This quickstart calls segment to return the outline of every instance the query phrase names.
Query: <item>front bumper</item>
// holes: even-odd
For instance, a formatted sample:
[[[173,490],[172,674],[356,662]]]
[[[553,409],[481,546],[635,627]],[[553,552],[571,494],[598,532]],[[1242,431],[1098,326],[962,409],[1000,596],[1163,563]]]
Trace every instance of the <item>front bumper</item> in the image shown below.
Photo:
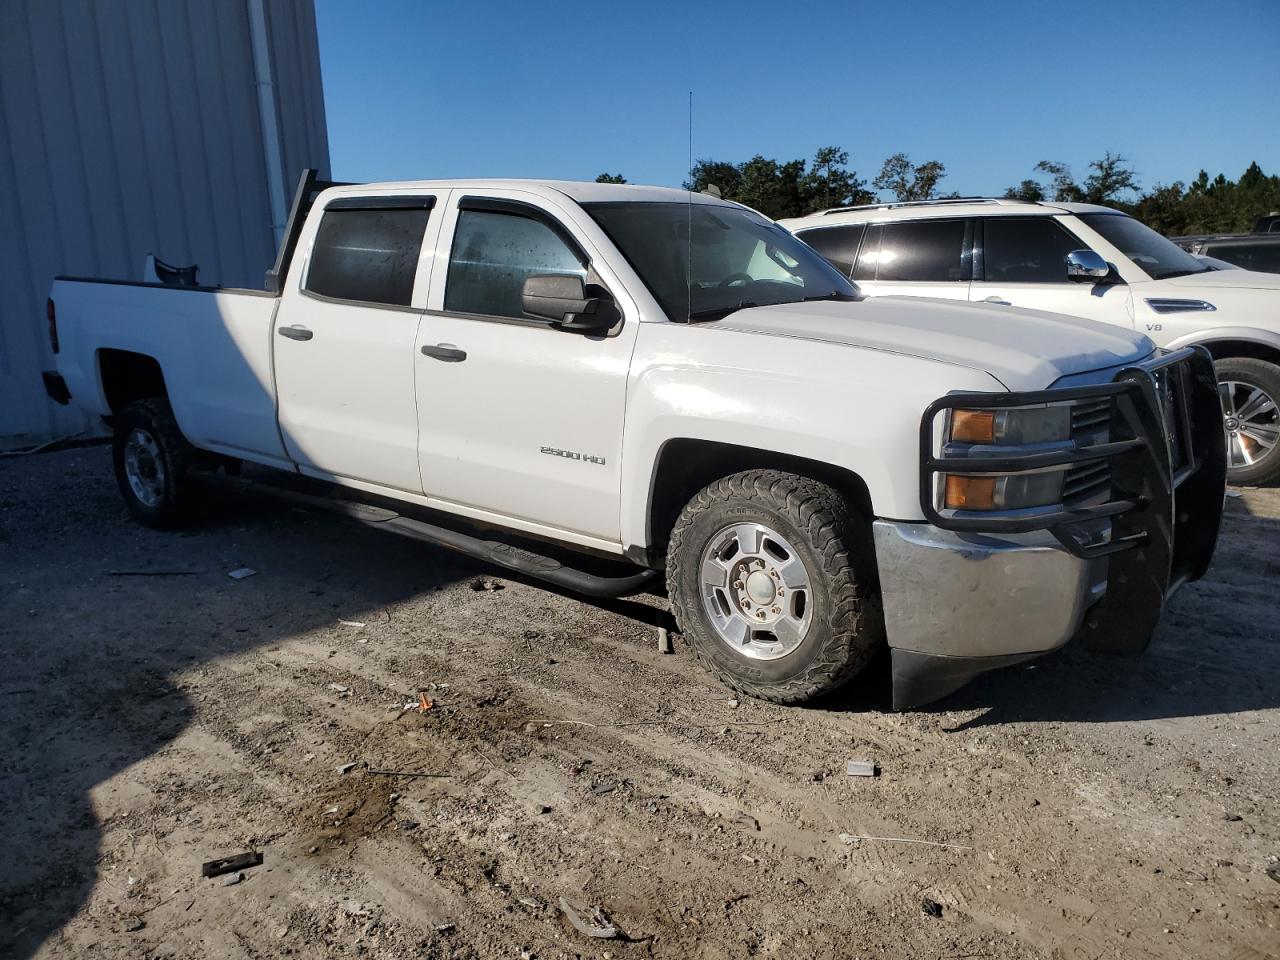
[[[1210,562],[1221,519],[1226,473],[1225,443],[1212,359],[1200,348],[1188,348],[1121,370],[1112,383],[1020,394],[949,396],[930,406],[921,425],[921,503],[929,525],[876,521],[875,538],[888,637],[894,664],[894,706],[899,709],[923,704],[953,691],[978,673],[1055,649],[1079,633],[1091,649],[1138,654],[1148,646],[1166,601],[1181,584],[1202,577]],[[1080,399],[1110,403],[1111,433],[1108,442],[1049,454],[972,458],[937,456],[937,415],[965,406],[1012,406]],[[1064,464],[1105,462],[1109,463],[1110,483],[1105,502],[1031,512],[942,511],[936,504],[938,477],[948,473],[1016,472]]]

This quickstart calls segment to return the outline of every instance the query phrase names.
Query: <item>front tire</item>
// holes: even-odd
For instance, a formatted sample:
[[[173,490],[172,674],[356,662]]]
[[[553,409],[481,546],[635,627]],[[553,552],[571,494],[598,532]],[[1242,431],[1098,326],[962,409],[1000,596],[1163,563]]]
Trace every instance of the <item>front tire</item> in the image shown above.
[[[800,703],[841,688],[867,664],[885,640],[868,525],[833,488],[809,478],[774,470],[751,470],[718,480],[697,494],[683,510],[672,531],[667,558],[667,583],[674,613],[687,640],[702,663],[732,689],[754,697],[780,703]]]
[[[132,402],[117,415],[114,422],[113,459],[118,486],[131,516],[140,523],[154,528],[167,529],[179,526],[188,518],[191,496],[189,474],[195,451],[181,433],[167,400],[157,398]]]
[[[1274,483],[1280,475],[1280,366],[1253,358],[1226,358],[1215,363],[1226,433],[1228,458],[1228,483],[1241,485],[1258,485]]]

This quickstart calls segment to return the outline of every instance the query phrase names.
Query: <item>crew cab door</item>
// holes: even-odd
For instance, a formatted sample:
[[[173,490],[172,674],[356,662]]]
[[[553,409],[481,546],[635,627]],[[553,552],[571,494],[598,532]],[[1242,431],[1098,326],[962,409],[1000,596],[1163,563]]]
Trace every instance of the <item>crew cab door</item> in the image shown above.
[[[575,204],[558,205],[530,192],[455,189],[442,219],[438,260],[415,354],[420,429],[419,458],[425,493],[451,510],[477,517],[511,518],[584,543],[619,541],[621,457],[627,373],[638,326],[638,313],[602,255],[603,235]],[[568,332],[523,315],[520,296],[525,278],[540,274],[575,274],[610,291],[624,317],[608,336]]]
[[[283,293],[272,331],[279,421],[286,451],[303,473],[328,479],[360,481],[420,494],[422,489],[418,465],[418,409],[415,394],[415,348],[430,265],[420,263],[426,233],[440,228],[432,196],[372,197],[339,197],[311,215],[318,220],[298,248],[307,252]]]
[[[1067,280],[1065,259],[1069,252],[1089,248],[1087,244],[1071,233],[1052,216],[1031,217],[987,217],[982,219],[975,237],[975,278],[970,287],[970,300],[1048,311],[1126,326],[1133,325],[1130,288],[1122,282],[1094,283]]]

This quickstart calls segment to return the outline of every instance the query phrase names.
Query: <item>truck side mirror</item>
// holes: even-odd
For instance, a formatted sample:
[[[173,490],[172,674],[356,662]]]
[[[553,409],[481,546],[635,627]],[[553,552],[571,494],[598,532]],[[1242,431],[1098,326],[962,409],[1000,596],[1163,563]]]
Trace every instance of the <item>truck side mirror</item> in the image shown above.
[[[1071,251],[1066,257],[1066,271],[1068,280],[1084,282],[1098,282],[1106,279],[1111,274],[1111,267],[1098,253],[1089,249]]]
[[[619,317],[616,305],[603,288],[593,286],[592,293],[599,291],[599,295],[590,296],[581,277],[574,275],[547,274],[530,276],[525,280],[522,289],[522,309],[527,316],[551,322],[558,329],[574,332],[590,332],[603,333],[615,325]]]

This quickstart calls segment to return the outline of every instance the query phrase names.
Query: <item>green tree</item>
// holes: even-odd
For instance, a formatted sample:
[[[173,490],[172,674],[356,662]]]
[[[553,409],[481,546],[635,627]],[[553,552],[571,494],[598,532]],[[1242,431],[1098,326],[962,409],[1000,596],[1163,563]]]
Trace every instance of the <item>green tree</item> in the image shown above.
[[[896,153],[885,160],[880,172],[872,182],[875,188],[892,192],[898,202],[927,200],[935,198],[938,182],[945,177],[945,165],[939,161],[927,161],[918,165],[912,164],[905,153]]]
[[[1007,188],[1002,198],[1032,202],[1039,202],[1046,199],[1044,188],[1038,181],[1031,179],[1024,179],[1018,186]]]
[[[858,178],[855,172],[845,169],[849,159],[848,152],[834,146],[821,147],[816,153],[810,170],[803,180],[807,211],[870,203],[876,198],[866,189],[866,181]]]
[[[873,197],[866,189],[866,182],[846,167],[848,156],[846,151],[834,146],[822,148],[816,153],[811,170],[804,160],[779,161],[758,155],[740,164],[706,159],[697,161],[683,185],[685,189],[700,191],[714,185],[723,198],[742,203],[772,218],[794,217],[835,206],[848,206],[871,201]]]
[[[1102,158],[1089,163],[1090,172],[1082,184],[1075,180],[1068,165],[1057,161],[1041,160],[1034,170],[1051,178],[1048,189],[1034,180],[1025,180],[1017,187],[1009,187],[1004,197],[1029,200],[1045,200],[1050,194],[1054,202],[1083,202],[1124,207],[1125,203],[1121,195],[1127,192],[1138,193],[1140,189],[1135,171],[1125,165],[1128,161],[1121,155],[1107,151]]]
[[[628,181],[620,174],[601,173],[595,179],[595,183],[620,184],[626,184]]]

